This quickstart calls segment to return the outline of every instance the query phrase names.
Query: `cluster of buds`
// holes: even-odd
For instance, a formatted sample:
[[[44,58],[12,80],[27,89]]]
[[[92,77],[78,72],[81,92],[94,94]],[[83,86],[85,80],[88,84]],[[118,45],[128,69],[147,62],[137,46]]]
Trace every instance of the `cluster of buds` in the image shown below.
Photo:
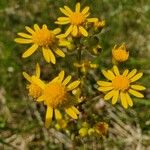
[[[108,132],[109,125],[105,122],[99,122],[94,125],[92,126],[94,127],[90,127],[90,126],[87,122],[83,122],[82,125],[82,126],[79,131],[79,135],[82,137],[93,135],[98,136],[96,135],[101,136],[106,136]]]

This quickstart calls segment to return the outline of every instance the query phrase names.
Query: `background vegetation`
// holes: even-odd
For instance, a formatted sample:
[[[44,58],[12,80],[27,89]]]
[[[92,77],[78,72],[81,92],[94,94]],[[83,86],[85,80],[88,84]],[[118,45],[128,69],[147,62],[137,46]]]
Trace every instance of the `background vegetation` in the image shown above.
[[[25,81],[22,76],[22,71],[24,70],[30,73],[34,70],[35,64],[40,59],[40,63],[43,68],[42,73],[42,77],[48,80],[50,76],[54,76],[54,71],[57,74],[61,67],[66,68],[65,70],[69,73],[73,71],[71,67],[67,69],[69,58],[64,59],[60,58],[57,63],[64,61],[61,65],[53,66],[46,64],[42,58],[38,54],[31,58],[26,59],[22,59],[21,55],[24,51],[26,46],[16,44],[14,41],[17,32],[23,31],[25,25],[31,26],[35,23],[41,25],[45,23],[52,28],[55,27],[54,22],[57,17],[61,15],[59,8],[60,6],[67,5],[73,8],[76,2],[75,0],[1,0],[0,3],[0,82],[0,149],[17,149],[21,150],[28,149],[79,149],[95,149],[118,150],[122,149],[127,150],[150,150],[150,75],[150,30],[149,26],[150,22],[150,0],[81,0],[82,6],[89,5],[91,8],[91,16],[95,16],[106,20],[106,26],[99,36],[101,46],[103,50],[96,61],[101,66],[95,72],[91,71],[88,75],[88,81],[95,85],[97,79],[103,78],[100,75],[100,69],[104,67],[111,67],[111,50],[114,45],[124,42],[127,44],[127,48],[130,52],[130,58],[124,67],[127,67],[131,69],[136,68],[144,72],[144,76],[141,80],[141,83],[147,87],[147,89],[144,94],[145,98],[142,100],[134,98],[134,107],[124,110],[119,104],[115,107],[99,98],[92,103],[92,107],[88,107],[92,102],[87,102],[83,107],[87,114],[92,111],[94,115],[99,116],[97,119],[108,122],[110,126],[108,135],[102,138],[90,136],[85,138],[79,137],[78,132],[80,123],[72,122],[68,130],[58,131],[54,128],[45,129],[43,126],[43,122],[45,111],[44,106],[37,104],[28,97],[25,85]],[[96,89],[90,89],[95,93],[98,95]],[[69,129],[74,132],[70,133],[69,134]]]

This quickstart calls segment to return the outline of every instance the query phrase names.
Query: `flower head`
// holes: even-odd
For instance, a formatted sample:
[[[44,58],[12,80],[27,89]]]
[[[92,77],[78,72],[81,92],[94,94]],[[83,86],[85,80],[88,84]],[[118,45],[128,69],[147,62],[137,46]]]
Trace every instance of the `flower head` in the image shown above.
[[[109,80],[110,80],[110,82],[102,81],[98,81],[97,83],[100,87],[99,86],[98,90],[103,92],[107,94],[104,97],[105,101],[106,100],[112,99],[112,104],[115,104],[119,98],[121,101],[121,103],[124,108],[128,108],[128,105],[132,107],[133,106],[133,102],[129,94],[130,94],[139,98],[143,98],[144,96],[143,94],[138,91],[146,90],[145,89],[145,87],[137,84],[133,84],[133,83],[142,77],[143,73],[139,72],[138,74],[136,69],[133,69],[130,73],[128,69],[126,69],[121,75],[120,73],[117,66],[113,66],[113,71],[109,70],[108,71],[102,70],[103,75]]]
[[[23,76],[31,83],[27,85],[27,89],[29,90],[29,96],[34,97],[32,98],[37,98],[41,96],[42,92],[42,89],[40,88],[41,87],[36,84],[36,80],[34,79],[39,78],[40,78],[40,68],[38,63],[36,66],[36,71],[35,75],[30,76],[25,72],[23,72]]]
[[[127,60],[129,56],[129,53],[126,49],[126,48],[125,44],[122,44],[121,46],[117,48],[116,44],[112,50],[112,55],[115,61],[116,60],[118,62],[123,62]]]
[[[20,36],[21,36],[21,38],[17,38],[16,37],[15,42],[23,44],[28,44],[32,43],[32,46],[25,51],[22,56],[24,58],[29,57],[31,55],[40,47],[42,48],[43,55],[47,63],[52,62],[54,64],[56,63],[56,59],[54,53],[61,57],[65,57],[65,55],[58,47],[61,43],[57,37],[55,36],[61,32],[60,28],[57,28],[53,30],[49,30],[46,25],[43,25],[41,29],[36,23],[34,26],[34,30],[29,27],[25,27],[29,34],[23,33],[21,32],[17,34]]]
[[[88,33],[84,27],[87,22],[94,22],[98,20],[97,18],[86,18],[88,17],[90,13],[89,12],[89,8],[88,6],[83,9],[81,12],[80,7],[80,3],[77,3],[75,9],[75,11],[72,11],[68,6],[64,6],[64,8],[60,8],[60,10],[64,15],[65,13],[66,17],[59,17],[55,23],[58,24],[62,25],[69,24],[70,24],[69,28],[67,29],[65,33],[59,36],[60,37],[66,37],[70,34],[75,37],[78,36],[82,35],[86,37],[87,35],[88,37]]]
[[[106,122],[100,122],[96,124],[95,129],[97,133],[103,136],[105,136],[107,134],[109,126]]]
[[[81,82],[77,80],[67,85],[70,81],[71,80],[71,76],[67,76],[65,80],[64,77],[64,71],[61,71],[58,76],[48,83],[45,84],[43,81],[37,78],[36,77],[36,82],[41,89],[43,90],[42,95],[36,100],[39,101],[44,101],[44,103],[47,107],[46,117],[45,126],[47,127],[49,126],[53,116],[53,112],[54,110],[55,118],[58,120],[62,119],[62,116],[59,110],[58,109],[64,108],[66,113],[74,119],[75,119],[79,118],[77,116],[79,113],[79,111],[75,108],[73,103],[71,101],[71,95],[70,91],[75,90],[73,89],[77,88],[80,83]]]

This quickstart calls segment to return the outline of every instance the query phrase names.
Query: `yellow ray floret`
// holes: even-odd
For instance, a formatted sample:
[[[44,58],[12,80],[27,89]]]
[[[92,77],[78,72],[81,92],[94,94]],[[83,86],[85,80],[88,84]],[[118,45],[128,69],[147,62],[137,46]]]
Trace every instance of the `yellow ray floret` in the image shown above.
[[[86,37],[88,36],[88,33],[85,27],[85,24],[89,22],[95,22],[99,20],[96,18],[88,18],[89,14],[90,14],[89,12],[89,8],[88,6],[86,7],[82,10],[80,8],[80,3],[77,3],[75,7],[75,11],[72,11],[68,6],[64,6],[64,8],[60,8],[60,11],[67,17],[59,17],[55,23],[58,24],[63,25],[70,24],[70,25],[64,34],[58,35],[60,36],[57,36],[61,38],[66,37],[71,34],[71,35],[75,37],[78,36],[82,35]]]
[[[42,92],[42,88],[39,86],[37,84],[35,79],[39,79],[40,77],[40,67],[38,63],[37,62],[36,68],[35,75],[29,76],[31,75],[29,75],[25,72],[23,72],[23,74],[24,78],[30,82],[31,83],[27,85],[27,89],[29,90],[29,96],[34,97],[32,98],[37,98],[41,96]]]
[[[137,73],[137,70],[135,69],[133,69],[130,73],[128,69],[126,69],[121,75],[117,66],[113,66],[113,70],[106,70],[108,71],[102,70],[103,75],[110,81],[97,81],[98,86],[99,84],[98,90],[105,93],[104,99],[107,100],[113,99],[112,100],[112,104],[115,104],[120,98],[121,103],[124,108],[128,108],[128,105],[132,107],[133,106],[133,102],[129,94],[133,95],[134,96],[139,98],[143,98],[144,96],[140,91],[145,90],[145,87],[141,85],[135,84],[133,84],[133,83],[142,77],[143,73]]]
[[[59,110],[60,109],[64,109],[67,114],[74,119],[77,119],[78,117],[79,112],[77,108],[74,107],[74,104],[71,104],[69,95],[71,94],[71,91],[75,89],[79,86],[80,82],[81,81],[77,80],[69,84],[70,80],[71,80],[71,76],[67,76],[64,80],[64,71],[61,71],[57,77],[56,77],[48,83],[44,83],[43,81],[38,78],[35,79],[36,84],[42,89],[42,93],[40,97],[36,100],[40,102],[42,102],[42,100],[47,107],[46,117],[45,121],[45,125],[47,128],[50,124],[52,120],[53,114],[54,113],[55,118],[58,120],[62,119],[62,116]]]
[[[30,47],[23,53],[22,57],[25,58],[30,56],[40,47],[42,50],[43,55],[45,60],[49,63],[50,62],[54,64],[56,63],[56,59],[54,54],[55,54],[61,57],[65,57],[65,55],[63,51],[59,49],[59,44],[61,44],[61,43],[57,37],[57,36],[61,31],[60,27],[53,30],[49,30],[45,24],[44,24],[41,29],[37,24],[35,24],[33,29],[29,27],[25,27],[28,33],[28,34],[20,32],[20,33],[17,34],[21,37],[15,39],[15,42],[22,44],[32,44],[31,47]]]

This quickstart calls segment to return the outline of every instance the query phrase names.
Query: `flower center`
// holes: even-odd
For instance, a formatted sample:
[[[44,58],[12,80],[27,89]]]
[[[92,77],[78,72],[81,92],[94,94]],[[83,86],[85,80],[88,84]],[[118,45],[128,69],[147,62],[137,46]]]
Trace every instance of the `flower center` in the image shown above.
[[[60,105],[65,101],[66,95],[66,90],[64,86],[60,83],[59,83],[53,82],[55,83],[51,83],[47,84],[47,85],[44,90],[43,93],[43,94],[45,101],[46,105],[50,106],[54,108]]]
[[[27,86],[27,87],[29,90],[29,96],[33,97],[34,98],[39,98],[37,97],[41,96],[42,92],[42,89],[38,86],[35,84],[33,83]]]
[[[76,25],[80,25],[85,21],[85,17],[81,14],[83,13],[78,12],[74,12],[70,17],[70,20],[71,24]]]
[[[43,29],[43,28],[39,30],[34,33],[32,39],[33,37],[33,42],[39,45],[40,46],[45,46],[52,45],[55,41],[55,36],[50,30],[46,29]]]
[[[118,61],[123,62],[121,61],[126,61],[128,59],[129,53],[126,51],[122,49],[116,49],[118,50],[114,50],[113,53],[113,57]]]
[[[128,78],[121,75],[118,76],[117,76],[112,80],[112,84],[114,88],[114,89],[118,90],[122,90],[123,91],[127,89],[128,89],[128,88],[130,84],[130,82]]]

